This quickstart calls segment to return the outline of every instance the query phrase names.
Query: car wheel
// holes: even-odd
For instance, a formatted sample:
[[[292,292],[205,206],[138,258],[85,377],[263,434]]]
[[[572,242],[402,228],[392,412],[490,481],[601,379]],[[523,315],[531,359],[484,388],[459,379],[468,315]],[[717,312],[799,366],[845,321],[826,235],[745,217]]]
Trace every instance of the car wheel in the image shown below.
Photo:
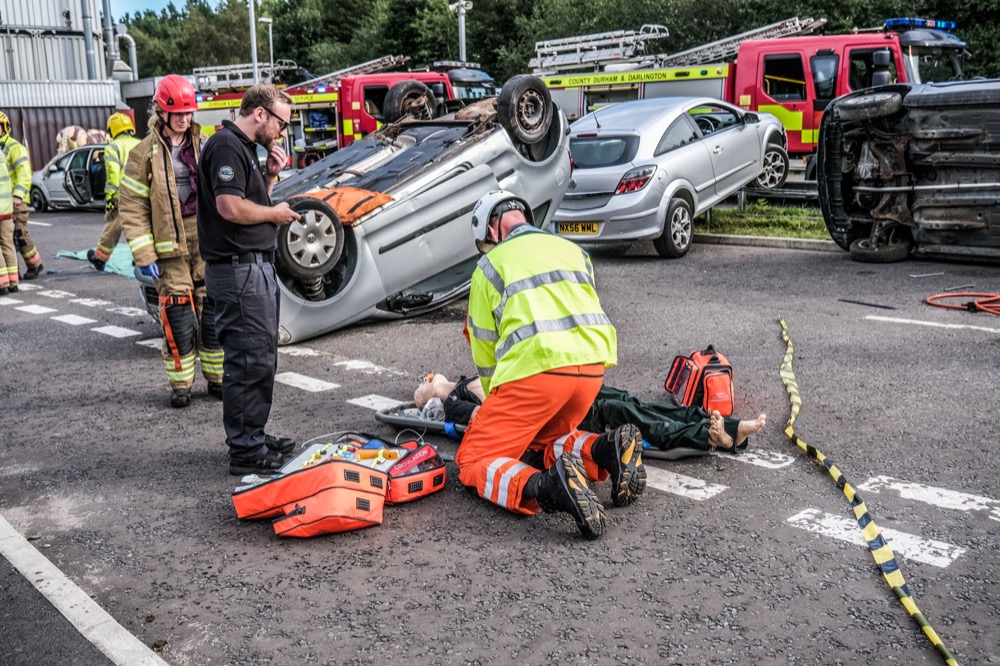
[[[30,198],[32,207],[36,212],[43,213],[49,209],[49,205],[40,188],[36,187],[32,187],[30,191]]]
[[[784,148],[777,144],[771,143],[766,146],[763,162],[763,170],[756,180],[757,186],[763,189],[776,189],[782,187],[786,182],[790,165],[788,154]]]
[[[297,197],[289,200],[290,207],[302,216],[299,219],[281,227],[278,234],[277,255],[282,269],[295,279],[306,281],[314,281],[321,278],[335,266],[340,258],[344,248],[344,230],[343,225],[336,211],[324,201],[311,197]]]
[[[849,249],[852,260],[861,263],[890,263],[904,260],[909,257],[913,244],[909,230],[899,225],[894,225],[877,235],[874,241],[871,237],[857,239],[852,242]]]
[[[534,144],[542,140],[546,135],[552,122],[555,108],[548,89],[540,78],[530,75],[519,75],[513,77],[504,84],[497,105],[499,122],[516,142]]]
[[[436,106],[436,101],[432,92],[426,85],[421,82],[413,80],[407,80],[394,84],[387,93],[384,105],[383,116],[385,123],[392,123],[405,118],[410,118],[418,120],[429,120],[435,118]]]
[[[900,94],[895,92],[878,92],[845,99],[838,103],[836,107],[840,120],[847,121],[868,120],[894,114],[902,109],[902,98]]]
[[[691,207],[684,199],[674,199],[669,205],[662,235],[653,240],[654,247],[660,256],[666,258],[678,258],[684,256],[688,251],[691,245],[693,237],[693,219]]]

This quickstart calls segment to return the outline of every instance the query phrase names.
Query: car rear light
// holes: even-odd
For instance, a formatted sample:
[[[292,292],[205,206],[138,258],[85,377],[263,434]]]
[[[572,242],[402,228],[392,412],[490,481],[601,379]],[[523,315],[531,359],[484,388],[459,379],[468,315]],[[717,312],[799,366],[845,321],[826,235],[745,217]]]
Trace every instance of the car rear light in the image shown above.
[[[634,169],[628,172],[623,176],[616,189],[615,195],[635,192],[641,190],[647,185],[656,171],[656,166],[646,166]]]
[[[575,162],[572,157],[572,155],[570,155],[570,174],[572,174],[575,168]]]

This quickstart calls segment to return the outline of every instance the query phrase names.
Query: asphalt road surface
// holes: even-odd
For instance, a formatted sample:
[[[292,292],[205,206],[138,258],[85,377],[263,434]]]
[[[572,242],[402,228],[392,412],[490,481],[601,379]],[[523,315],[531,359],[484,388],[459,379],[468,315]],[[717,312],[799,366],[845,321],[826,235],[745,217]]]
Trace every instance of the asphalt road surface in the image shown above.
[[[1000,293],[1000,269],[993,266],[918,260],[883,266],[854,264],[846,253],[698,245],[683,260],[659,260],[649,244],[593,253],[599,292],[619,334],[619,362],[605,381],[647,399],[662,398],[662,382],[673,356],[713,342],[734,364],[738,415],[768,414],[768,424],[743,456],[715,455],[674,462],[648,461],[650,484],[637,506],[609,510],[609,529],[600,541],[584,541],[563,513],[518,518],[463,491],[451,462],[444,491],[410,504],[386,508],[382,526],[312,539],[278,539],[267,521],[241,522],[234,515],[219,403],[207,395],[203,378],[197,377],[192,407],[173,411],[156,343],[161,333],[141,309],[136,282],[54,254],[93,246],[102,225],[98,213],[52,213],[33,216],[32,232],[49,272],[0,304],[1,428],[0,514],[119,623],[171,664],[598,664],[943,663],[941,657],[889,589],[863,542],[847,500],[826,471],[783,436],[790,405],[777,370],[786,351],[777,321],[784,316],[794,345],[794,367],[804,404],[795,431],[832,460],[862,495],[892,547],[918,607],[961,663],[1000,663],[1000,464],[997,459],[1000,317],[928,307],[924,297],[970,283],[975,291]],[[464,300],[431,315],[408,321],[362,325],[281,350],[270,432],[304,439],[355,428],[394,439],[396,431],[375,421],[372,407],[409,400],[421,374],[433,371],[456,377],[474,368],[462,332]],[[19,631],[10,618],[32,609],[21,585],[5,584],[4,635]],[[0,649],[2,664],[39,664],[22,650]],[[454,454],[455,442],[430,436],[444,453]]]

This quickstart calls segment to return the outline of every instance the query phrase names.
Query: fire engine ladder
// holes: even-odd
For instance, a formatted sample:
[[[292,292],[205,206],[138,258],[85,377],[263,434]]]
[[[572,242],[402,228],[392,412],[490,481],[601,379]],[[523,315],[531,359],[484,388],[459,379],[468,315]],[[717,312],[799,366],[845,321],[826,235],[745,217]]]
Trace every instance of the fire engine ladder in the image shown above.
[[[388,55],[361,64],[330,73],[326,75],[294,85],[296,89],[314,87],[322,85],[334,85],[344,77],[376,73],[392,69],[402,65],[410,60],[410,56]]]
[[[197,90],[207,92],[225,90],[243,90],[253,85],[255,81],[255,74],[252,62],[232,65],[201,67],[193,68],[192,72],[195,78],[195,86]],[[275,74],[281,74],[285,72],[293,72],[298,69],[297,64],[290,60],[279,60],[274,63],[274,69],[272,73],[270,63],[258,63],[258,70],[261,80],[273,80]]]
[[[656,67],[670,67],[703,64],[728,60],[737,53],[740,44],[745,41],[759,39],[767,39],[810,34],[826,24],[826,19],[801,19],[795,17],[789,19],[715,41],[687,50],[672,54],[654,56]]]
[[[535,75],[556,74],[574,70],[589,69],[599,71],[604,64],[631,60],[646,55],[646,42],[667,37],[669,33],[665,26],[650,24],[642,26],[639,31],[629,30],[622,30],[549,40],[536,42],[536,56],[528,62]]]

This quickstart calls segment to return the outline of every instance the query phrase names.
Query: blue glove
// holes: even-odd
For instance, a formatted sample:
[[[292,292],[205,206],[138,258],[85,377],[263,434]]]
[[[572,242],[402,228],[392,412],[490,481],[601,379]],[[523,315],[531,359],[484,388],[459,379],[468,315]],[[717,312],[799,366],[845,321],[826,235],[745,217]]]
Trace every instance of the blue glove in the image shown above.
[[[158,267],[155,261],[147,266],[140,266],[139,269],[140,273],[154,280],[158,280],[160,275]]]

